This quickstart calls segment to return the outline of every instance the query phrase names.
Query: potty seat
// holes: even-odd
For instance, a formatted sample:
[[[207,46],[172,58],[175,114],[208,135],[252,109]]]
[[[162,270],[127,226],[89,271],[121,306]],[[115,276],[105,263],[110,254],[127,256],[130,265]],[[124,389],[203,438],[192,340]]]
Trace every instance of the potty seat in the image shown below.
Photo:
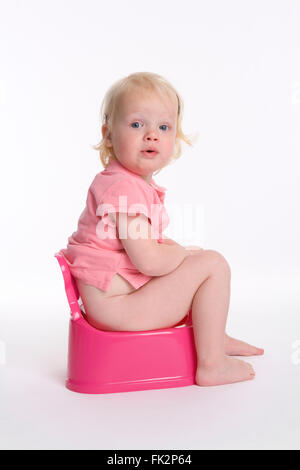
[[[76,283],[70,272],[67,262],[59,252],[55,254],[63,275],[65,290],[70,308],[68,356],[66,386],[69,390],[82,393],[96,394],[148,390],[186,386],[195,384],[197,358],[194,341],[193,328],[191,321],[191,309],[184,319],[173,327],[164,329],[144,331],[107,331],[97,329],[88,323],[85,317],[83,306],[78,303],[80,298]]]

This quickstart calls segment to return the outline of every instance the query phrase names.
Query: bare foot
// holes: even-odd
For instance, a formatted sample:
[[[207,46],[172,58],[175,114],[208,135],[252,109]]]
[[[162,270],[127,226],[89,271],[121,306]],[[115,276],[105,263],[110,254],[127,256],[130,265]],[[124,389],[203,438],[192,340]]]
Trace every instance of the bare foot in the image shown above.
[[[228,356],[224,356],[223,360],[217,364],[209,366],[205,365],[198,365],[195,380],[196,378],[196,383],[200,386],[211,386],[228,384],[243,381],[254,379],[255,373],[252,365],[244,361],[234,358]]]
[[[260,355],[264,354],[264,349],[260,348],[258,348],[247,343],[230,337],[227,334],[225,337],[225,353],[230,356],[230,355],[235,356],[245,356]]]

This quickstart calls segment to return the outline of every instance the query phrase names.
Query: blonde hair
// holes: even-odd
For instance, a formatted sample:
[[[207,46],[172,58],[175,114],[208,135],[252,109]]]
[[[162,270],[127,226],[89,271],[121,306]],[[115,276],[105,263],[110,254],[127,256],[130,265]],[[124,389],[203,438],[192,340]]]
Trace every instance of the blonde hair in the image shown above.
[[[110,130],[112,129],[119,99],[123,93],[135,87],[158,92],[161,96],[172,95],[177,97],[178,106],[177,121],[177,128],[174,153],[168,163],[180,157],[182,152],[182,141],[191,146],[194,138],[183,133],[182,129],[183,107],[183,101],[179,94],[171,84],[164,78],[158,74],[147,72],[137,72],[123,78],[114,83],[108,90],[105,95],[101,105],[100,117],[102,125],[106,124]],[[105,137],[100,142],[92,147],[100,153],[100,159],[104,167],[106,168],[110,160],[115,160],[116,156],[112,147],[106,147]],[[160,169],[155,174],[162,170]]]

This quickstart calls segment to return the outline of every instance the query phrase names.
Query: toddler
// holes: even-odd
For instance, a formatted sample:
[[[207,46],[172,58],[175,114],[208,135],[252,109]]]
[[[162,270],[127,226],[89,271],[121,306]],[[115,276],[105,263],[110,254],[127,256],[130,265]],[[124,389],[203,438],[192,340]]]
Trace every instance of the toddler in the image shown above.
[[[136,331],[168,328],[183,322],[190,309],[198,361],[195,382],[201,386],[218,385],[253,379],[255,374],[251,364],[230,356],[246,356],[263,354],[263,350],[228,336],[225,331],[230,298],[230,268],[225,258],[219,252],[198,247],[184,247],[162,234],[170,220],[164,207],[165,189],[154,182],[153,176],[181,155],[181,141],[192,144],[181,128],[183,105],[180,95],[168,81],[158,74],[142,72],[132,74],[116,82],[107,92],[102,103],[102,141],[94,148],[100,151],[100,158],[105,169],[96,175],[88,191],[85,209],[80,216],[77,229],[68,240],[67,248],[60,251],[66,260],[76,281],[83,305],[85,318],[93,326],[102,330],[119,331]]]

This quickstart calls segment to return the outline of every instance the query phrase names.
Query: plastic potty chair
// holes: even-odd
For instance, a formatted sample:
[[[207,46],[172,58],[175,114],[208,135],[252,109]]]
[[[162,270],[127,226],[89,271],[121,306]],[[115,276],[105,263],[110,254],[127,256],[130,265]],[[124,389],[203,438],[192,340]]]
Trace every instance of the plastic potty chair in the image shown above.
[[[95,394],[168,388],[185,386],[195,384],[195,379],[197,359],[194,342],[193,329],[189,314],[179,323],[173,327],[164,329],[144,331],[107,331],[97,329],[88,323],[78,303],[79,295],[76,283],[70,272],[67,262],[59,252],[55,254],[63,275],[66,294],[71,311],[69,326],[68,363],[66,385],[69,390],[82,393]]]

